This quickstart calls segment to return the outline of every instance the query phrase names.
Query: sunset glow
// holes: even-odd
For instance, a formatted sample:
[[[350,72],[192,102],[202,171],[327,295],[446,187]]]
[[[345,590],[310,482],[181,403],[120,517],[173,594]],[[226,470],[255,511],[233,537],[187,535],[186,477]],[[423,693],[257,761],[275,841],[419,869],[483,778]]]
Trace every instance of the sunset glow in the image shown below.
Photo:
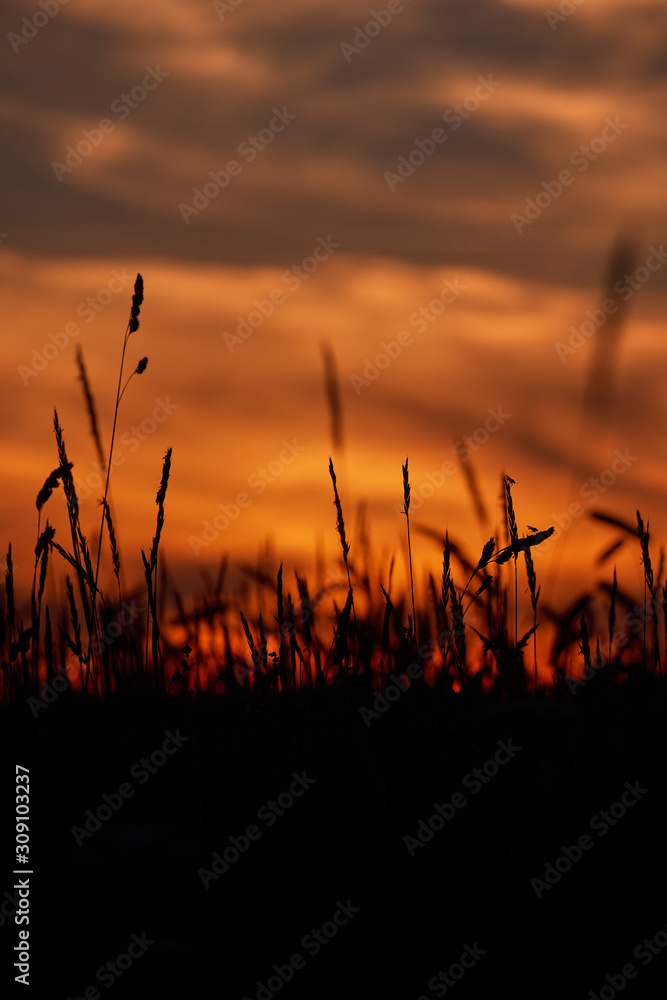
[[[284,564],[312,573],[318,543],[328,564],[339,562],[326,464],[333,453],[349,520],[365,500],[374,544],[389,556],[401,552],[400,464],[410,455],[416,523],[459,537],[472,559],[483,540],[459,464],[468,453],[495,528],[500,474],[515,477],[518,515],[539,528],[562,518],[591,477],[605,473],[618,449],[634,456],[623,475],[587,504],[562,556],[559,574],[584,586],[598,578],[571,568],[605,548],[609,533],[587,522],[593,507],[632,520],[638,506],[663,538],[665,485],[661,469],[661,319],[664,312],[662,160],[664,78],[653,69],[663,7],[589,0],[562,22],[551,22],[539,3],[484,3],[473,31],[464,4],[402,6],[385,24],[366,29],[365,10],[353,1],[326,8],[310,3],[189,6],[180,3],[106,8],[86,1],[65,6],[31,37],[29,4],[14,4],[7,23],[11,85],[3,100],[15,156],[4,165],[6,194],[0,266],[5,311],[1,534],[13,546],[17,576],[30,576],[35,493],[54,464],[52,409],[58,409],[91,537],[96,531],[99,472],[74,363],[80,345],[95,397],[104,446],[108,447],[119,356],[133,280],[140,271],[147,287],[141,327],[129,342],[128,364],[148,355],[148,372],[132,383],[121,405],[111,493],[129,583],[140,575],[140,549],[150,544],[155,489],[165,448],[174,447],[163,550],[186,590],[198,587],[199,567],[254,559],[267,539]],[[629,293],[605,432],[600,436],[581,405],[594,350],[606,326],[579,333],[600,306],[612,245],[619,234],[631,241],[638,268],[655,248],[660,264]],[[332,448],[321,352],[323,342],[334,352],[342,406],[343,450]],[[442,558],[434,544],[415,533],[419,579]],[[487,415],[499,409],[508,417],[484,440]],[[429,482],[450,461],[455,468],[430,495]],[[279,463],[286,441],[293,445],[293,461]],[[105,31],[104,59],[93,39]],[[582,55],[574,62],[564,57],[574,44]],[[239,494],[250,501],[232,518]],[[218,535],[202,541],[217,517]],[[61,498],[48,516],[57,525]]]

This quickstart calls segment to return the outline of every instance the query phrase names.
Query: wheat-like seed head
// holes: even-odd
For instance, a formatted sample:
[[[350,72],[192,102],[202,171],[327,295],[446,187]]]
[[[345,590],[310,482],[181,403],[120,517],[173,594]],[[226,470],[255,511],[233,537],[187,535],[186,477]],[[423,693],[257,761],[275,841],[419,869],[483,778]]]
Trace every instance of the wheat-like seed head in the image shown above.
[[[652,596],[654,593],[654,578],[649,551],[649,541],[650,537],[648,521],[645,529],[639,510],[636,511],[638,524],[637,531],[640,543],[642,554],[642,558],[647,586]]]
[[[404,504],[404,512],[407,517],[410,504],[410,494],[411,490],[409,482],[408,469],[408,459],[406,456],[406,461],[404,466],[402,466],[403,478]]]
[[[337,489],[337,482],[332,459],[330,457],[329,464],[329,470],[333,485],[335,498],[334,503],[337,514],[336,527],[341,540],[344,561],[347,567],[347,557],[350,547],[346,539],[344,522],[342,509]]]
[[[324,365],[325,379],[325,389],[330,413],[332,442],[335,448],[340,448],[343,443],[342,410],[336,364],[334,354],[329,341],[323,341],[320,346]]]
[[[510,542],[513,543],[518,540],[518,534],[517,525],[513,502],[511,494],[511,485],[516,484],[512,478],[506,475],[505,478],[505,491],[509,529],[510,535]]]
[[[534,565],[531,552],[529,547],[525,547],[524,552],[527,576],[531,597],[531,602],[534,610],[536,609],[540,588],[537,588],[536,583],[536,577],[534,569]]]
[[[52,494],[53,490],[57,488],[63,473],[63,469],[59,468],[52,471],[37,495],[36,502],[38,513]],[[73,467],[73,463],[69,463],[69,470]]]
[[[79,510],[79,506],[71,470],[74,464],[68,461],[62,430],[60,426],[57,411],[54,407],[54,430],[60,464],[61,477],[70,515],[74,523],[78,522]]]
[[[141,305],[143,301],[144,289],[142,276],[138,273],[135,283],[129,325],[129,334],[135,332],[139,327],[139,314]]]
[[[82,384],[83,389],[91,426],[91,431],[94,441],[100,466],[102,471],[106,470],[106,465],[102,443],[97,420],[97,416],[93,398],[89,383],[82,353],[81,346],[77,344],[76,358],[77,366],[79,370],[79,378]]]
[[[103,500],[104,508],[104,514],[107,526],[115,576],[119,579],[120,569],[120,559],[113,522],[110,511],[108,502]]]

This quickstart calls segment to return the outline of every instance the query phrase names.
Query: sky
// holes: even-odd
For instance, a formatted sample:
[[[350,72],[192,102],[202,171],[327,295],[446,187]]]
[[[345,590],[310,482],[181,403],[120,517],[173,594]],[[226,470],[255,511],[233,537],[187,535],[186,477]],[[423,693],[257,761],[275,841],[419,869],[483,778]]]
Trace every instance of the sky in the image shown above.
[[[109,449],[121,352],[136,274],[146,285],[140,327],[128,340],[124,378],[145,355],[148,370],[130,381],[118,414],[110,492],[127,581],[140,580],[140,549],[151,547],[163,455],[173,449],[161,551],[184,590],[194,586],[228,554],[232,564],[255,563],[267,544],[274,563],[322,577],[340,561],[328,460],[333,457],[354,559],[360,502],[366,504],[370,540],[385,579],[391,555],[406,566],[401,466],[409,455],[413,549],[419,588],[428,569],[438,574],[443,552],[420,528],[455,537],[473,563],[500,518],[501,474],[511,475],[520,531],[556,525],[557,538],[535,563],[548,594],[563,599],[613,571],[593,561],[615,536],[590,513],[611,513],[632,523],[639,506],[658,546],[667,528],[663,459],[667,207],[665,203],[667,60],[664,50],[667,10],[659,1],[590,0],[546,6],[533,0],[382,0],[372,9],[362,0],[113,1],[7,0],[2,9],[0,279],[3,319],[0,401],[0,546],[12,545],[16,576],[30,584],[37,527],[35,495],[57,462],[52,413],[56,407],[81,498],[84,529],[95,539],[103,489],[76,364],[77,347],[83,351],[105,449]],[[323,350],[335,358],[343,438],[334,440],[325,384]],[[488,525],[478,523],[460,462],[469,457],[488,513]],[[627,543],[617,556],[629,590],[640,583],[639,552]],[[43,513],[66,540],[63,498],[55,493]],[[615,245],[618,269],[607,279]]]

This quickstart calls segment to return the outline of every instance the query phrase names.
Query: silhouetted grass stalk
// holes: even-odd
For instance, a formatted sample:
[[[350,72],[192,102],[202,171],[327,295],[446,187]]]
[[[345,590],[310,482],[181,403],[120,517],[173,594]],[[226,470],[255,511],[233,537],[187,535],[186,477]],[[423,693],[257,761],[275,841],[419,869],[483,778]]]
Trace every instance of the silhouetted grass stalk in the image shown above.
[[[88,653],[83,657],[86,667],[85,682],[83,686],[84,698],[87,693],[90,676],[92,671],[93,681],[97,693],[97,677],[91,649],[95,617],[95,601],[97,593],[97,584],[94,578],[88,545],[80,527],[79,506],[71,470],[73,465],[68,460],[62,430],[60,426],[57,412],[54,408],[54,428],[60,465],[61,479],[67,503],[69,523],[72,540],[72,555],[68,554],[53,538],[50,542],[72,566],[76,571],[82,605],[89,638]]]
[[[359,655],[361,652],[361,648],[355,607],[348,558],[350,546],[346,539],[345,527],[342,508],[337,488],[337,482],[332,459],[330,457],[329,464],[329,472],[332,480],[334,492],[334,504],[337,516],[336,521],[336,528],[340,538],[344,562],[346,570],[349,590],[346,605],[348,615],[349,617],[349,609],[348,604],[351,604],[355,625]]]
[[[412,606],[412,639],[415,655],[418,647],[414,595],[413,570],[411,548],[410,525],[409,517],[410,495],[410,488],[408,470],[408,459],[406,456],[406,464],[402,466],[403,478],[404,504],[403,512],[406,517],[407,528],[408,548],[410,579]]]
[[[640,542],[644,572],[644,608],[646,607],[647,591],[650,593],[652,606],[653,637],[652,644],[652,657],[653,669],[661,668],[659,649],[658,620],[655,612],[656,600],[656,591],[654,575],[652,567],[649,549],[650,534],[648,521],[645,529],[642,519],[637,509],[637,531]],[[646,651],[646,617],[644,613],[643,628],[643,654],[645,659]]]
[[[614,566],[613,580],[610,595],[609,628],[609,641],[608,662],[611,662],[612,638],[614,626],[616,618],[615,614],[617,590],[617,580],[616,567]]]
[[[516,520],[511,492],[511,485],[515,485],[515,481],[506,475],[505,478],[505,490],[509,531],[510,543],[513,544],[518,541],[518,533]],[[518,594],[517,565],[518,551],[514,551],[514,603],[515,625],[515,648],[518,641]]]
[[[534,689],[536,694],[538,689],[537,664],[537,647],[536,640],[537,618],[537,605],[541,588],[536,588],[536,579],[532,557],[529,547],[524,550],[527,575],[531,597],[531,603],[533,611],[533,628],[534,664]]]
[[[148,593],[149,611],[151,620],[152,656],[153,670],[156,689],[159,689],[161,673],[160,668],[161,663],[160,646],[160,633],[158,615],[157,589],[158,585],[158,565],[159,545],[164,522],[164,505],[170,472],[172,449],[168,448],[163,460],[163,467],[161,483],[156,496],[156,502],[158,509],[156,531],[148,560],[143,549],[141,551]]]
[[[142,274],[137,274],[129,319],[125,332],[123,344],[114,412],[109,455],[102,506],[102,511],[97,551],[95,578],[95,592],[93,596],[93,608],[98,584],[102,541],[105,521],[108,508],[108,492],[118,414],[120,402],[130,380],[136,374],[141,374],[145,371],[147,364],[147,358],[142,358],[135,369],[126,381],[125,386],[121,389],[126,348],[130,335],[139,328],[139,315],[144,293]]]

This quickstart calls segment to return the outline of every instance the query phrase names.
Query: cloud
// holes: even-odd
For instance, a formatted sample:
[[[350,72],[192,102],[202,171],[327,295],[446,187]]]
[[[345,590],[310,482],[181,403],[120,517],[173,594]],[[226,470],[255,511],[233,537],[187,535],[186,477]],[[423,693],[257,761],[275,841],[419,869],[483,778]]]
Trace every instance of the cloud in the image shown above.
[[[340,45],[353,43],[373,15],[364,3],[241,1],[221,20],[212,3],[164,2],[101,4],[76,0],[14,52],[7,40],[0,99],[2,139],[11,153],[0,161],[4,192],[0,275],[7,332],[0,407],[7,425],[20,412],[18,439],[4,443],[4,492],[13,499],[0,526],[2,537],[33,538],[32,497],[53,465],[52,408],[57,405],[82,476],[93,460],[73,363],[74,341],[25,386],[17,369],[76,318],[106,432],[129,297],[120,295],[87,326],[76,306],[104,288],[114,267],[144,274],[147,289],[140,330],[131,348],[149,356],[149,368],[123,400],[123,431],[149,418],[156,398],[171,394],[180,408],[131,453],[113,483],[119,514],[131,512],[129,533],[134,553],[152,537],[154,511],[147,505],[165,448],[174,445],[173,488],[168,499],[169,544],[184,558],[187,535],[221,503],[227,503],[285,439],[304,436],[309,452],[255,502],[215,550],[252,551],[270,528],[302,557],[312,540],[298,525],[329,532],[328,426],[319,343],[326,336],[335,349],[343,399],[350,495],[369,497],[378,527],[394,545],[396,469],[409,450],[416,478],[451,456],[453,440],[478,428],[490,406],[504,405],[513,417],[475,456],[484,490],[493,498],[500,469],[513,469],[534,524],[550,514],[544,499],[567,503],[567,476],[576,468],[581,399],[593,343],[562,365],[554,346],[599,303],[607,252],[619,232],[628,232],[642,249],[663,241],[667,219],[662,196],[667,139],[664,109],[667,63],[662,47],[667,15],[663,4],[587,1],[552,32],[542,2],[482,2],[410,3],[348,60]],[[663,496],[658,470],[650,455],[660,448],[662,338],[666,285],[662,270],[633,299],[617,372],[615,405],[606,440],[595,438],[603,468],[608,445],[640,449],[642,458],[619,485],[618,502]],[[405,329],[413,343],[358,395],[349,380]],[[469,516],[463,480],[454,479],[422,514],[439,522]],[[468,290],[420,333],[409,317],[435,299],[445,280],[460,280]],[[277,289],[286,297],[243,344],[230,353],[224,340]],[[341,247],[294,291],[283,278],[329,236]],[[52,167],[106,118],[115,126],[59,181]],[[181,210],[233,159],[243,168],[186,223]],[[571,157],[616,118],[629,125],[578,169]],[[140,86],[149,66],[169,74],[121,117],[113,104]],[[278,109],[297,115],[249,158],[243,144],[269,127]],[[35,8],[27,1],[5,11],[6,32],[18,31]],[[540,195],[541,212],[518,232],[511,220]],[[545,195],[565,168],[574,180],[550,200]],[[501,84],[473,108],[481,77]],[[406,162],[414,168],[391,189],[385,176]],[[435,128],[448,136],[434,144]]]

